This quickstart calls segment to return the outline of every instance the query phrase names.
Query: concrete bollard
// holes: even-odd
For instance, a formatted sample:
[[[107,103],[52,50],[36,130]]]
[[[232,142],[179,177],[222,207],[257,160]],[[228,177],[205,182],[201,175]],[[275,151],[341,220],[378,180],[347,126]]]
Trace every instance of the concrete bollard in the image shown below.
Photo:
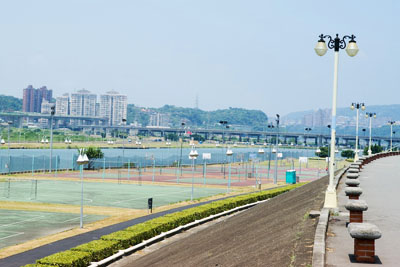
[[[349,215],[350,223],[356,222],[357,223],[362,223],[363,221],[363,211],[366,211],[368,208],[367,204],[365,201],[361,200],[349,200],[347,204],[345,206],[346,209],[350,211],[350,217]]]
[[[354,240],[354,255],[357,262],[364,262],[375,263],[375,240],[380,238],[382,236],[381,232],[378,227],[372,224],[368,223],[350,223],[348,226],[349,233]]]

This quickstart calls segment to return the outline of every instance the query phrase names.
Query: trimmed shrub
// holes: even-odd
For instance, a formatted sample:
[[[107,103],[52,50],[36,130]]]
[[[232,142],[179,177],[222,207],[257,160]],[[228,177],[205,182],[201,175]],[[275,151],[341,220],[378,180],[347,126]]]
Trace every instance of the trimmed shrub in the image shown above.
[[[112,255],[118,251],[120,247],[119,248],[119,243],[120,242],[116,241],[95,240],[88,243],[80,245],[71,249],[73,251],[80,251],[89,252],[91,255],[91,261],[99,261]]]
[[[61,267],[84,267],[89,265],[91,261],[91,254],[87,252],[80,251],[76,251],[66,250],[68,251],[59,252],[36,261],[37,264],[42,264]]]

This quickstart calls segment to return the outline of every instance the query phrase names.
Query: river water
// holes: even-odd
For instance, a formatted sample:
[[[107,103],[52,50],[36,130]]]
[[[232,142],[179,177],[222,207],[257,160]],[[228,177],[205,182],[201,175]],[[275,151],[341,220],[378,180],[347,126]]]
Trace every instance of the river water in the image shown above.
[[[189,157],[190,148],[154,148],[149,149],[102,149],[104,155],[104,159],[95,160],[97,165],[107,165],[107,167],[117,167],[129,162],[135,164],[135,166],[149,166],[153,164],[157,166],[165,166],[175,164],[181,160],[183,166],[191,164]],[[3,148],[0,152],[0,173],[21,171],[40,170],[49,168],[50,149],[12,149],[9,151]],[[259,147],[250,147],[248,148],[232,148],[233,153],[232,162],[247,161],[250,159],[257,159],[262,160],[275,159],[276,154],[268,147],[264,148],[265,154],[258,153]],[[76,169],[76,159],[79,152],[75,149],[53,149],[52,156],[53,154],[52,168],[63,169]],[[203,153],[207,153],[211,155],[211,159],[207,159],[207,163],[221,163],[227,161],[226,148],[197,148],[198,156],[196,163],[200,165],[203,161]],[[301,157],[311,157],[315,156],[315,150],[311,149],[297,149],[279,148],[278,152],[282,154],[283,159],[290,157],[296,158]]]

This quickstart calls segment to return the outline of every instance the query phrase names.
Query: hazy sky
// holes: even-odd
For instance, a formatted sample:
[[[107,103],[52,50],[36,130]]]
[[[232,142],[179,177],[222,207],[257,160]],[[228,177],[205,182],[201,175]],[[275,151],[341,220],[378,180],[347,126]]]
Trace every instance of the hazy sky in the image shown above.
[[[333,50],[329,51],[324,57],[318,57],[313,50],[319,34],[355,35],[361,52],[355,57],[349,58],[343,49],[340,53],[338,106],[346,106],[355,101],[364,102],[368,105],[399,103],[400,51],[400,1],[371,0],[333,1],[201,0],[117,1],[84,0],[46,1],[40,0],[12,1],[0,0],[0,94],[22,97],[22,89],[31,84],[37,88],[44,85],[54,90],[55,96],[85,88],[93,92],[102,93],[113,89],[128,95],[128,102],[139,106],[158,107],[167,104],[194,108],[197,93],[199,97],[199,108],[207,110],[234,107],[264,110],[267,114],[284,114],[294,111],[331,107],[333,72]]]

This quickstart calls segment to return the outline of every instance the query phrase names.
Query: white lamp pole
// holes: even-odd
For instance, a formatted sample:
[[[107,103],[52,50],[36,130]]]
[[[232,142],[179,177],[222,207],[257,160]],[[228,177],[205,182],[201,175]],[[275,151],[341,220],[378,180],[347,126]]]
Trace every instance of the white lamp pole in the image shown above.
[[[84,149],[80,149],[80,153],[77,160],[77,163],[80,167],[81,185],[81,200],[80,219],[80,228],[83,228],[83,167],[84,165],[89,163],[89,160],[86,154]]]
[[[278,160],[277,162],[278,156],[278,148],[279,130],[279,123],[280,115],[278,114],[276,114],[276,131],[276,147],[275,164],[274,181],[273,180],[274,184],[277,184],[278,176]]]
[[[228,182],[228,193],[230,193],[231,179],[231,161],[233,160],[231,160],[233,153],[231,149],[229,147],[226,152],[226,154],[229,160],[229,167]]]
[[[191,201],[193,201],[194,189],[194,167],[195,161],[198,156],[198,154],[197,149],[196,151],[193,145],[192,148],[189,154],[189,158],[192,159],[192,180],[191,197]]]
[[[334,39],[330,36],[321,34],[318,42],[315,48],[316,53],[320,56],[323,56],[327,51],[327,46],[323,38],[329,38],[328,45],[329,49],[334,49],[334,76],[333,87],[332,110],[331,137],[330,161],[329,166],[329,185],[325,197],[325,201],[324,206],[327,208],[337,208],[337,202],[336,189],[334,185],[334,165],[336,133],[336,113],[338,72],[339,50],[346,48],[346,44],[345,39],[349,38],[350,40],[346,50],[347,54],[352,57],[358,53],[358,48],[356,43],[354,39],[355,37],[354,35],[350,36],[344,36],[341,41],[337,33]]]
[[[375,118],[376,118],[376,113],[371,113],[367,112],[366,115],[367,119],[369,116],[369,143],[368,154],[369,156],[372,155],[371,145],[372,141],[372,117]]]
[[[356,122],[356,138],[355,149],[355,153],[354,162],[358,161],[359,159],[358,143],[359,123],[359,109],[365,110],[365,106],[364,103],[352,103],[351,108],[353,111],[355,107],[357,109]]]

